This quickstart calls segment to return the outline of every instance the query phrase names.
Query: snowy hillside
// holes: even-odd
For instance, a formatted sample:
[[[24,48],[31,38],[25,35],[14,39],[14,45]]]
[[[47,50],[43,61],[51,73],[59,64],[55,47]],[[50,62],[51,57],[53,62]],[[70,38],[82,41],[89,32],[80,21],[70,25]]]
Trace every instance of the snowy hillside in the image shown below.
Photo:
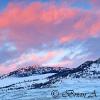
[[[35,74],[41,75],[39,74],[53,73],[57,73],[65,71],[66,71],[70,68],[59,67],[55,67],[41,66],[28,66],[30,67],[26,67],[20,68],[12,72],[11,72],[7,75],[4,76],[8,76],[21,77],[31,76]]]
[[[16,89],[20,89],[24,88],[22,89],[27,88],[35,88],[37,87],[33,87],[38,84],[43,84],[48,81],[48,78],[46,78],[55,74],[53,73],[48,73],[50,74],[36,75],[25,77],[19,77],[21,78],[17,77],[7,77],[0,80],[0,89],[6,89],[7,91],[7,89],[11,90]]]
[[[95,61],[88,61],[84,63],[78,67],[74,69],[73,68],[71,72],[68,76],[68,77],[77,78],[97,78],[98,79],[99,78],[100,80],[100,59],[99,59]]]
[[[34,88],[33,83],[35,84],[40,83],[41,83],[41,80],[44,81],[45,84],[40,84],[40,85],[35,87],[35,88],[39,88],[46,85],[50,85],[49,86],[57,82],[58,81],[62,80],[64,78],[70,79],[71,78],[79,78],[92,79],[90,78],[99,79],[100,77],[100,59],[99,59],[95,61],[88,61],[79,66],[79,67],[71,69],[67,68],[59,67],[34,67],[32,66],[18,69],[14,71],[9,73],[10,74],[2,75],[0,78],[0,88],[8,86],[12,86],[12,85],[14,86],[19,83],[21,85],[23,83],[28,83],[32,82],[31,86],[32,85]],[[41,78],[43,77],[44,79]]]
[[[54,67],[32,67],[34,66],[29,67],[21,68],[9,73],[9,74],[2,75],[0,78],[0,100],[14,100],[14,98],[17,98],[17,100],[55,100],[55,97],[52,96],[52,91],[55,90],[56,90],[57,100],[66,100],[66,98],[61,96],[61,95],[64,91],[68,90],[72,90],[77,92],[88,93],[86,94],[92,93],[93,97],[89,98],[88,97],[87,94],[85,98],[80,96],[81,97],[77,97],[75,94],[75,99],[73,95],[72,98],[67,97],[68,100],[86,100],[87,97],[89,100],[100,100],[100,63],[100,59],[99,59],[95,61],[87,61],[78,67],[72,69],[60,67],[52,68]],[[58,91],[61,92],[60,94],[60,95],[57,95]]]

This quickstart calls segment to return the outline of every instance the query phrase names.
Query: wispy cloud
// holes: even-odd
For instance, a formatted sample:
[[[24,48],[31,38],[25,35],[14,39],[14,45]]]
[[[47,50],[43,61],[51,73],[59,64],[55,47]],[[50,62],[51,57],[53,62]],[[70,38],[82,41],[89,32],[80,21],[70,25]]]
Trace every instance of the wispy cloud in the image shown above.
[[[10,70],[16,68],[21,65],[27,65],[37,63],[45,65],[48,64],[52,64],[50,65],[57,64],[62,64],[63,66],[69,63],[71,65],[69,66],[74,66],[82,57],[86,59],[90,57],[94,57],[94,51],[99,50],[100,46],[99,47],[98,42],[100,38],[100,12],[97,6],[100,3],[96,0],[86,0],[88,1],[80,0],[68,0],[66,1],[64,0],[52,2],[49,1],[45,2],[39,0],[38,2],[30,0],[29,1],[25,0],[23,0],[19,2],[16,1],[18,0],[14,0],[13,2],[10,1],[6,7],[0,13],[0,57],[1,67],[0,72],[4,72],[7,65],[8,64],[7,70]],[[85,44],[83,45],[71,52],[71,47],[72,49],[74,44],[75,48],[83,42]],[[96,45],[96,50],[94,50],[92,46],[90,45],[92,40],[93,45]],[[33,49],[38,52],[36,53],[30,53],[32,48]],[[43,55],[39,55],[41,51],[45,53]],[[63,49],[63,52],[59,51],[59,49]],[[96,57],[97,57],[99,53],[95,53]],[[63,57],[68,58],[67,60],[63,59]],[[6,61],[8,61],[11,63],[6,63]],[[81,63],[84,60],[80,60]],[[90,9],[87,8],[90,7]],[[78,6],[77,4],[78,1]]]

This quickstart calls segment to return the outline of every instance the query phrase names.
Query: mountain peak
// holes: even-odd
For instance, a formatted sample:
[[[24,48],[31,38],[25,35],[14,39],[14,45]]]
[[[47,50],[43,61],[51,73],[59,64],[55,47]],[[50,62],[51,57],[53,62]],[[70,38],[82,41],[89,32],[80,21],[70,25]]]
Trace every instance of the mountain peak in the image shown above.
[[[96,63],[100,63],[100,58],[95,61]]]

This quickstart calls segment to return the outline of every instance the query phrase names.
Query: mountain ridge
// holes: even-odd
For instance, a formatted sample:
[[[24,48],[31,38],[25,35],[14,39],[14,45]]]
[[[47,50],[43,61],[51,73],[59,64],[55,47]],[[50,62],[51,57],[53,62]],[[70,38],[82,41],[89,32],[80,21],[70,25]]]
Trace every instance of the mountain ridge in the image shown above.
[[[53,68],[55,67],[41,67],[35,68],[31,66],[26,68],[21,68],[9,73],[10,74],[5,75],[0,78],[1,80],[1,81],[6,79],[9,78],[7,79],[13,78],[11,79],[19,80],[17,83],[13,83],[13,85],[11,81],[11,84],[4,87],[0,87],[0,88],[4,88],[11,87],[11,90],[12,88],[17,86],[18,87],[14,89],[17,89],[24,88],[25,84],[27,83],[27,84],[31,83],[30,88],[32,89],[37,88],[41,88],[50,87],[57,82],[62,80],[63,79],[75,79],[79,78],[90,79],[100,79],[100,58],[94,61],[87,61],[82,64],[76,68],[71,68],[73,69],[60,67]],[[38,76],[35,80],[34,78],[36,74]],[[20,87],[21,83],[23,85],[24,83],[24,86]],[[40,78],[39,74],[43,76]],[[52,72],[52,75],[48,75],[46,74],[51,74]],[[44,77],[43,79],[41,78]],[[21,79],[21,82],[20,80]]]
[[[54,73],[58,73],[58,74],[62,73],[66,73],[70,71],[72,73],[78,72],[79,71],[83,71],[87,69],[88,68],[90,68],[88,67],[95,63],[96,64],[100,64],[100,58],[94,61],[87,61],[82,64],[79,66],[75,68],[60,67],[56,67],[42,66],[37,65],[39,66],[34,65],[36,66],[31,66],[19,68],[18,69],[7,74],[5,74],[1,76],[0,77],[6,76],[21,77],[25,77],[30,76],[34,74],[41,74]]]

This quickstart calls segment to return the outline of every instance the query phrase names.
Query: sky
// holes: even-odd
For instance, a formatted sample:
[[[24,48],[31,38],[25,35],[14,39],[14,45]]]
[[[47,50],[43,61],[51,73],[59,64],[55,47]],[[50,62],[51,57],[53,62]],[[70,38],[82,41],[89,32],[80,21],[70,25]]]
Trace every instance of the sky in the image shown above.
[[[57,66],[73,68],[73,67],[77,67],[84,62],[88,60],[94,60],[99,58],[100,56],[100,5],[100,0],[0,0],[0,74],[8,73],[9,72],[21,67],[36,65],[45,66]]]

